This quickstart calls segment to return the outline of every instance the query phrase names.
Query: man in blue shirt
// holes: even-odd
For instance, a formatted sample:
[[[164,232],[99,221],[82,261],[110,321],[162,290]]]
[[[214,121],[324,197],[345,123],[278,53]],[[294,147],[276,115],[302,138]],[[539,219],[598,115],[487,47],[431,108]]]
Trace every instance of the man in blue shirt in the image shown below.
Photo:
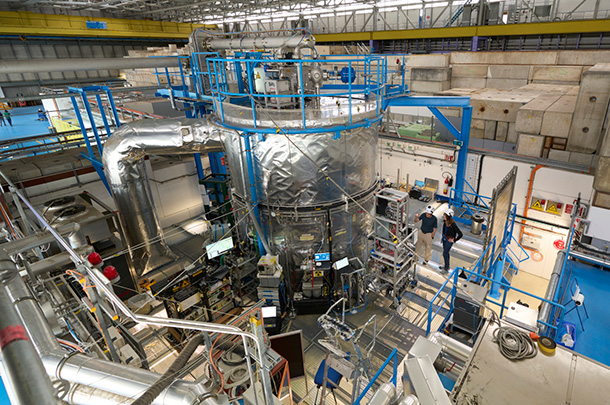
[[[422,224],[418,234],[418,238],[416,254],[421,256],[422,245],[425,250],[423,263],[425,266],[430,259],[432,252],[432,245],[437,228],[437,218],[433,215],[434,209],[431,205],[428,205],[424,213],[415,216],[415,223],[422,221]]]

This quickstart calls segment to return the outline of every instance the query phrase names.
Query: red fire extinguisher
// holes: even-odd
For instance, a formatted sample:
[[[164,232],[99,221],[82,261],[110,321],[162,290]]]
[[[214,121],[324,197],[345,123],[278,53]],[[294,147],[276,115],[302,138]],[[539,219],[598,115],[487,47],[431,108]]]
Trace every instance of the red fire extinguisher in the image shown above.
[[[444,195],[447,195],[450,187],[453,185],[453,176],[449,173],[446,174],[445,178],[443,192]]]

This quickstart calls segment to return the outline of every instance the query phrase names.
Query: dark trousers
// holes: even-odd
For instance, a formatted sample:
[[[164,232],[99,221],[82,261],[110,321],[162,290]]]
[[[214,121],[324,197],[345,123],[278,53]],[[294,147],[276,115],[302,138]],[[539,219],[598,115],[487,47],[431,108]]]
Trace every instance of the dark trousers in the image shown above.
[[[450,255],[449,253],[453,245],[453,243],[448,241],[447,239],[443,237],[442,242],[443,248],[444,268],[445,270],[449,270],[450,266]]]
[[[11,124],[9,125],[12,126],[12,119],[7,117],[4,118],[9,122],[7,123]]]

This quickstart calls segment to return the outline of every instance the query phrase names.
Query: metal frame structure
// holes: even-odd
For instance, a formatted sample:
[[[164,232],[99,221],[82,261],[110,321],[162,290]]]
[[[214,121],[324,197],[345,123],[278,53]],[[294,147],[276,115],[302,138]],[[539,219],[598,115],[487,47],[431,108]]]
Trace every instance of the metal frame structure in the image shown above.
[[[148,0],[31,0],[25,1],[11,0],[8,5],[14,10],[43,11],[50,6],[60,7],[71,12],[99,12],[104,17],[111,17],[179,21],[184,23],[233,24],[234,32],[238,23],[243,31],[251,27],[256,23],[258,27],[268,24],[270,30],[280,24],[285,28],[293,23],[298,25],[309,22],[321,33],[323,28],[328,32],[356,32],[365,31],[368,23],[374,31],[487,24],[487,12],[478,12],[482,9],[489,9],[489,1],[470,1],[458,4],[437,0],[429,2],[395,1],[381,2],[373,0],[358,2],[351,0],[324,0],[313,3],[296,0],[284,2],[277,0],[266,0],[248,3],[238,0],[225,0],[220,2],[177,0],[165,2],[155,2]],[[562,1],[555,1],[548,15],[538,16],[535,9],[535,2],[522,0],[511,6],[502,4],[496,8],[498,16],[490,19],[489,24],[502,24],[496,19],[505,12],[512,17],[505,22],[511,24],[527,21],[526,16],[531,15],[532,22],[607,18],[608,10],[601,9],[598,1],[586,6],[581,1],[573,8],[563,11],[560,7]],[[321,21],[342,16],[344,26]],[[365,12],[368,16],[363,24],[357,21],[356,16]]]
[[[409,195],[405,192],[387,188],[381,190],[375,194],[375,220],[373,236],[375,243],[370,257],[380,266],[387,269],[387,273],[376,266],[371,275],[379,278],[382,282],[391,284],[392,289],[392,298],[395,306],[399,305],[400,292],[407,282],[406,278],[414,263],[413,248],[407,245],[413,241],[416,230],[409,232],[408,223],[408,211]],[[380,213],[381,207],[385,207],[384,212]],[[380,204],[380,200],[385,202]]]
[[[458,155],[454,189],[459,193],[464,192],[468,154],[468,150],[470,134],[470,128],[472,116],[472,108],[469,97],[424,97],[411,96],[403,97],[389,98],[385,100],[384,110],[388,107],[427,107],[434,115],[447,129],[457,140],[453,142],[459,149]],[[462,120],[459,130],[446,118],[438,108],[441,107],[457,107],[462,109]]]

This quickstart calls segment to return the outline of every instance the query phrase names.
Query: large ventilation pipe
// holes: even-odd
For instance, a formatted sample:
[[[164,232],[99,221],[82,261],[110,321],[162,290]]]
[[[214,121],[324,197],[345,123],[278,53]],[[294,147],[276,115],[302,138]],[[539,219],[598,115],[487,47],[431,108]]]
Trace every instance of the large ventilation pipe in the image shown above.
[[[0,345],[2,366],[4,370],[2,374],[4,383],[11,395],[11,400],[19,404],[32,404],[36,403],[59,404],[59,400],[55,396],[55,391],[39,357],[32,343],[26,334],[26,330],[4,286],[0,285],[0,310],[2,314],[0,318]],[[6,256],[1,256],[0,261],[1,271],[4,276],[16,271],[14,265]]]
[[[179,58],[171,57],[160,57],[158,58],[82,58],[58,59],[45,59],[43,63],[38,63],[34,60],[0,60],[0,74],[23,73],[57,72],[70,71],[86,71],[110,69],[128,69],[147,68],[170,67],[180,67],[180,62]]]
[[[315,40],[310,34],[299,34],[290,36],[269,36],[253,37],[231,38],[226,38],[206,39],[205,46],[211,50],[249,50],[253,49],[262,50],[267,50],[283,48],[295,48],[304,43],[311,43],[315,46]]]
[[[164,265],[175,259],[163,239],[163,233],[158,220],[142,158],[149,154],[186,154],[216,152],[223,151],[220,135],[223,129],[213,125],[208,120],[196,119],[183,119],[181,120],[142,120],[121,127],[105,142],[103,157],[104,170],[114,198],[126,244],[129,248],[132,264],[138,277]]]

